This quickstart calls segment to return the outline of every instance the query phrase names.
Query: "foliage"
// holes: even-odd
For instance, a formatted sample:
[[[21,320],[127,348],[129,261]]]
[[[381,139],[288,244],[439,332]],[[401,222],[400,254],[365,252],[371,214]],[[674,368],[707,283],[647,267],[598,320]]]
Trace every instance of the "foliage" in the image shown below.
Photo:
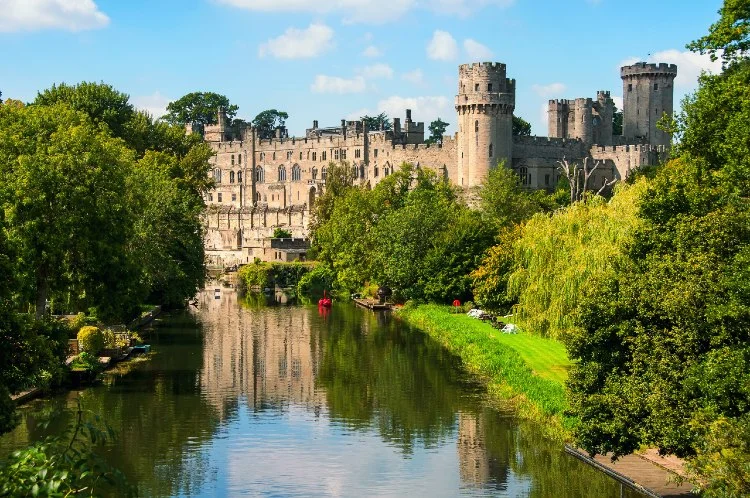
[[[614,273],[617,262],[639,222],[637,214],[638,204],[645,187],[645,181],[635,185],[622,187],[609,203],[598,197],[587,203],[577,203],[550,214],[537,214],[522,228],[520,237],[514,245],[515,252],[512,272],[508,278],[508,297],[518,300],[515,310],[523,327],[532,333],[555,338],[563,337],[575,328],[574,316],[583,298],[590,293],[598,281]]]
[[[507,311],[515,301],[507,293],[508,279],[514,267],[515,246],[522,233],[522,225],[512,225],[502,228],[497,238],[497,243],[486,252],[480,264],[470,275],[472,282],[472,288],[475,299],[484,309],[499,311]]]
[[[256,263],[242,266],[238,272],[243,291],[248,291],[255,287],[259,287],[262,291],[265,287],[273,289],[277,285],[281,288],[296,288],[304,275],[311,271],[314,265],[297,262],[291,263]]]
[[[438,117],[437,119],[431,122],[428,128],[430,132],[430,137],[424,142],[430,144],[438,144],[442,145],[443,141],[443,137],[447,128],[449,124]]]
[[[60,436],[49,437],[25,449],[14,452],[0,469],[0,493],[4,496],[67,496],[85,494],[96,496],[106,490],[110,492],[116,491],[118,495],[133,496],[135,492],[121,472],[110,467],[93,449],[97,446],[102,446],[114,438],[114,432],[102,423],[99,417],[84,413],[79,403],[76,419],[74,424]]]
[[[365,125],[369,131],[378,131],[382,129],[386,131],[392,130],[392,124],[385,112],[383,112],[376,116],[372,116],[366,115],[359,118],[364,121]]]
[[[99,328],[92,326],[85,326],[80,329],[77,335],[79,350],[95,355],[103,349],[105,345],[104,335]]]
[[[196,124],[200,126],[217,124],[218,112],[219,107],[223,107],[230,121],[235,117],[239,108],[235,105],[230,104],[229,100],[226,96],[212,92],[192,92],[185,95],[176,101],[170,102],[167,106],[167,113],[162,119],[173,125],[184,126],[187,124]]]
[[[323,291],[332,289],[335,278],[335,274],[330,268],[323,264],[319,264],[300,278],[297,287],[298,294],[304,296],[312,296],[316,297],[323,294]]]
[[[292,235],[290,231],[280,228],[275,228],[273,233],[272,238],[292,238]]]
[[[312,218],[310,226],[311,237],[314,245],[320,248],[320,243],[316,239],[316,235],[319,227],[331,219],[334,207],[337,199],[343,198],[349,189],[353,188],[353,176],[350,167],[345,163],[339,164],[333,163],[329,163],[327,167],[327,173],[325,183],[325,189],[322,194],[318,196],[313,206]]]
[[[261,112],[252,120],[252,124],[256,129],[258,137],[266,139],[274,137],[275,131],[278,127],[283,127],[287,118],[288,120],[288,113],[274,109],[270,109]]]
[[[550,209],[551,205],[547,195],[543,191],[531,192],[524,189],[517,174],[500,162],[496,168],[491,169],[486,179],[478,190],[479,202],[479,207],[487,222],[491,223],[498,230],[504,227],[508,227],[530,218],[534,213]]]
[[[514,115],[512,119],[512,136],[531,136],[531,124],[522,118]]]
[[[621,136],[623,133],[623,111],[619,111],[615,105],[613,115],[613,136]]]
[[[520,417],[548,421],[552,432],[561,435],[561,427],[570,425],[572,420],[566,419],[565,412],[568,407],[564,388],[556,372],[546,370],[564,368],[569,364],[563,348],[555,342],[536,337],[505,337],[488,324],[462,314],[458,315],[452,314],[448,308],[434,305],[403,307],[399,314],[410,323],[422,329],[453,353],[459,356],[468,370],[480,375],[488,381],[490,393],[498,399],[515,399],[519,406]],[[537,364],[545,376],[537,375],[518,351],[523,351],[526,358],[537,356],[540,350],[550,353],[549,359]]]
[[[708,53],[712,60],[722,59],[725,64],[731,63],[745,59],[750,48],[750,0],[724,0],[724,4],[719,11],[720,19],[710,27],[707,35],[689,44],[688,49],[704,54]]]
[[[83,371],[97,373],[102,371],[104,367],[96,355],[84,351],[77,356],[73,361],[70,366],[72,370]]]

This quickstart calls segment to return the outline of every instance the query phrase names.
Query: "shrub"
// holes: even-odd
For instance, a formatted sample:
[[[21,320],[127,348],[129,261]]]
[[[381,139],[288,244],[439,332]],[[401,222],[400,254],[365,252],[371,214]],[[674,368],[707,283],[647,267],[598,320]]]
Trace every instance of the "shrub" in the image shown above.
[[[82,352],[71,364],[71,368],[75,370],[82,370],[92,372],[98,372],[103,369],[102,365],[99,361],[97,357],[93,355],[86,352]]]
[[[297,290],[299,295],[308,296],[315,296],[322,295],[324,290],[330,290],[335,279],[335,274],[331,269],[323,265],[319,265],[301,277],[297,285]]]
[[[273,238],[292,238],[292,235],[290,231],[284,229],[278,228],[276,228],[273,233]]]
[[[80,329],[77,335],[77,338],[79,346],[79,350],[85,352],[95,355],[105,347],[105,339],[102,333],[97,327],[91,326],[85,326]]]
[[[80,312],[69,322],[69,326],[73,332],[73,333],[77,333],[80,329],[86,325],[87,320],[86,315],[82,312]]]

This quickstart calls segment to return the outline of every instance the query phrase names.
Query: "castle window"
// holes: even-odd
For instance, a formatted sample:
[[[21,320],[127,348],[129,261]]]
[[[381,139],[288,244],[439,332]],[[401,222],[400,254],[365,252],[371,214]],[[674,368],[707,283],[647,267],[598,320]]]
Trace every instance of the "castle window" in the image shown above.
[[[235,175],[234,171],[230,171],[229,176],[229,181],[230,183],[234,183],[235,181]]]
[[[493,91],[493,87],[492,83],[489,83],[488,86],[487,90],[488,92],[492,92]]]
[[[337,160],[338,160],[339,156],[339,152],[337,148],[334,152],[334,159]]]
[[[654,90],[657,91],[658,89],[658,83],[654,83]]]
[[[374,158],[377,158],[378,156],[378,149],[374,149]]]
[[[211,202],[213,202],[213,195],[212,193],[208,193],[208,200]]]
[[[312,171],[312,179],[315,180],[317,179],[318,172],[317,168],[313,168]]]
[[[286,170],[284,166],[279,166],[278,171],[278,181],[286,181]]]
[[[301,180],[301,170],[299,166],[300,165],[295,164],[292,168],[292,181],[297,181]]]
[[[276,152],[274,151],[272,155],[272,160],[274,160],[275,162],[276,158]]]
[[[261,194],[260,192],[256,192],[256,201],[259,202],[261,201]]]
[[[255,179],[256,183],[263,183],[264,181],[264,171],[262,167],[259,166],[255,168]]]
[[[347,151],[346,149],[342,149],[341,152],[341,160],[346,160]]]
[[[237,198],[236,194],[234,192],[232,195],[232,201],[235,202],[236,202]]]
[[[239,171],[237,173],[237,181],[238,183],[242,183],[242,173],[243,172]]]
[[[316,152],[312,152],[312,160],[315,161],[316,161],[316,154],[317,156]]]
[[[217,200],[220,204],[222,201],[222,193],[217,193]]]
[[[287,160],[291,160],[292,158],[292,156],[293,152],[291,151],[287,151]]]
[[[231,165],[234,165],[235,163],[235,156],[233,153],[231,156]]]
[[[374,177],[378,178],[378,172],[379,174],[378,168],[376,165],[374,168]]]
[[[239,154],[238,157],[238,164],[241,165],[242,163],[242,154]]]
[[[321,178],[324,182],[326,179],[327,175],[327,171],[326,167],[323,167],[321,173]]]
[[[475,133],[478,133],[479,129],[479,123],[477,119],[475,122]]]
[[[218,184],[222,183],[221,182],[221,170],[217,168],[217,169],[214,170],[214,175],[213,173],[214,181]]]
[[[356,166],[352,167],[352,177],[355,179],[359,178],[358,177],[358,170]]]
[[[550,176],[549,174],[545,174],[545,185],[548,186],[549,186],[550,180]]]
[[[259,159],[261,162],[265,160],[265,153],[263,152],[262,151],[259,155]]]
[[[493,156],[493,144],[490,144],[489,147],[489,157],[492,158]]]
[[[628,84],[628,92],[631,92],[632,90],[632,84]]]
[[[527,167],[522,167],[520,168],[519,169],[519,176],[520,176],[522,180],[522,184],[525,186],[530,184],[530,175],[528,171]]]
[[[360,165],[360,178],[364,179],[366,171],[365,172],[365,167],[364,165]]]
[[[325,161],[327,157],[327,151],[323,151],[321,154],[321,161]]]
[[[301,150],[299,153],[299,160],[302,160],[303,158],[303,154]]]
[[[475,84],[475,91],[477,91],[478,93],[479,89],[479,84],[477,84],[479,83]]]

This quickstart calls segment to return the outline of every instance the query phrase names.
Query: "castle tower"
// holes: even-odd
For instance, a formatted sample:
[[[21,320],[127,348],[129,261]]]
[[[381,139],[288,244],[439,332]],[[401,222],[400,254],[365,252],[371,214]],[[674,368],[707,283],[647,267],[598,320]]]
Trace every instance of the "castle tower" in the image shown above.
[[[548,136],[555,138],[568,138],[568,128],[567,126],[569,109],[567,100],[549,100],[548,107]]]
[[[575,101],[575,124],[573,128],[569,128],[571,138],[581,139],[586,144],[593,144],[593,102],[591,98],[577,98]]]
[[[668,146],[670,142],[670,136],[662,130],[658,129],[657,124],[664,114],[671,115],[673,111],[673,83],[677,73],[677,66],[673,64],[648,64],[643,61],[620,69],[623,82],[623,135],[625,139],[634,140],[641,140],[652,145],[663,145]]]
[[[506,65],[499,63],[474,63],[459,66],[459,87],[455,105],[458,117],[458,173],[457,184],[466,187],[476,186],[481,184],[491,169],[497,166],[498,162],[504,160],[507,167],[511,167],[512,149],[512,116],[515,104],[515,80],[506,78]]]
[[[593,128],[593,139],[595,144],[600,145],[613,145],[613,129],[614,107],[614,102],[609,91],[597,91],[597,99],[594,105]]]

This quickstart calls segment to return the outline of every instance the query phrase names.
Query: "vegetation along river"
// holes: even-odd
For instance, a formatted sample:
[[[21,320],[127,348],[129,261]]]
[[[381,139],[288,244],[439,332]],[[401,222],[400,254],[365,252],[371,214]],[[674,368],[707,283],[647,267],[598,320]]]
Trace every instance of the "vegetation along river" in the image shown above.
[[[141,496],[437,496],[632,497],[641,496],[563,452],[561,447],[543,438],[538,426],[521,422],[486,405],[482,386],[462,371],[459,361],[418,330],[411,329],[396,318],[337,303],[326,315],[314,307],[269,307],[244,305],[232,290],[202,292],[197,310],[164,317],[146,334],[156,353],[150,361],[133,365],[129,372],[109,373],[100,385],[27,405],[21,410],[23,421],[16,430],[0,438],[0,451],[3,455],[45,434],[39,422],[54,407],[64,410],[45,431],[57,431],[70,417],[79,395],[85,408],[102,413],[120,437],[106,448],[105,456],[137,485]]]

